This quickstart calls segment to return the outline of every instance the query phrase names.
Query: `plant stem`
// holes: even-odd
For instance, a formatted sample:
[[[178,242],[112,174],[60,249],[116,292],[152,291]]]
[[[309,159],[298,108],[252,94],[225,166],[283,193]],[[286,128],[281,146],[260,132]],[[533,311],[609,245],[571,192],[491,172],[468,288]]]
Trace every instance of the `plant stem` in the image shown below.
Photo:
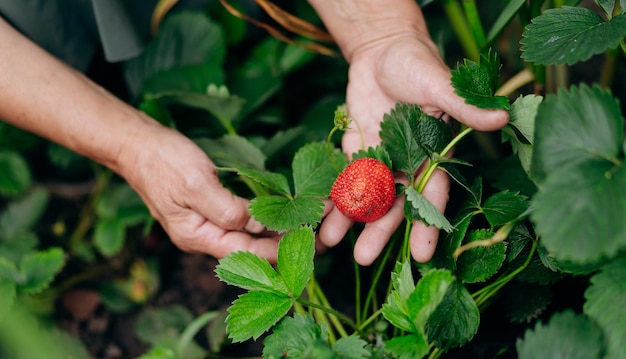
[[[358,326],[361,331],[368,327],[372,321],[382,314],[382,309],[379,309],[376,311],[370,316],[362,323]]]
[[[480,51],[476,42],[472,35],[472,32],[463,14],[463,12],[457,0],[445,0],[443,3],[444,9],[449,19],[451,25],[456,35],[468,58],[478,63],[480,56]]]
[[[466,17],[468,21],[470,27],[478,49],[483,49],[486,43],[486,39],[484,31],[475,1],[476,0],[463,0],[463,5],[465,12]]]
[[[438,166],[439,162],[437,161],[431,161],[428,166],[426,170],[421,175],[417,182],[416,189],[418,193],[422,193],[424,189],[430,178]],[[464,137],[468,134],[473,131],[473,128],[467,127],[450,141],[446,147],[441,151],[440,156],[443,157],[452,150],[455,145]]]
[[[363,336],[363,334],[353,321],[345,315],[329,307],[316,303],[306,300],[301,297],[296,300],[302,304],[309,307],[320,310],[333,316],[337,318],[349,326],[356,332]]]
[[[495,95],[508,96],[523,86],[531,82],[535,79],[535,75],[527,67],[525,69],[519,72],[508,80],[496,91]]]
[[[315,296],[318,300],[320,304],[328,308],[331,307],[329,302],[318,283],[312,278],[314,284],[313,289]],[[336,317],[332,316],[329,318],[332,323],[339,334],[343,337],[347,337],[348,335],[344,328]]]
[[[353,267],[355,278],[355,320],[358,326],[360,324],[362,319],[361,312],[362,308],[361,307],[361,273],[359,265],[356,261],[352,261],[353,263]],[[353,249],[356,241],[352,228],[349,232],[350,240],[352,244]]]
[[[500,278],[489,285],[479,290],[472,294],[475,299],[477,306],[481,306],[491,297],[496,293],[505,285],[509,282],[529,265],[532,258],[536,250],[538,241],[534,240],[531,247],[530,252],[528,256],[522,265],[512,272]]]
[[[371,284],[365,301],[363,307],[363,313],[361,317],[364,318],[367,316],[367,311],[370,304],[374,298],[376,289],[382,273],[386,266],[388,261],[391,254],[392,248],[395,246],[391,243],[386,246],[385,250],[378,264]]]
[[[80,216],[77,224],[69,239],[69,250],[72,255],[76,254],[86,235],[93,225],[93,223],[96,218],[95,208],[103,193],[107,188],[113,173],[113,172],[107,169],[96,166],[96,182],[90,194],[86,204],[82,207]]]

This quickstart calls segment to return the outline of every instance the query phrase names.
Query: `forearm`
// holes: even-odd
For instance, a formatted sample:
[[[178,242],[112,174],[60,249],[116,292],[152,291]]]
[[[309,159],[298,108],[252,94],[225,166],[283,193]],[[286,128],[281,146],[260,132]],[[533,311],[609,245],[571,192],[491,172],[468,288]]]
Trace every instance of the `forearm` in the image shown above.
[[[339,46],[348,63],[358,53],[390,37],[398,36],[417,35],[429,36],[427,28],[421,11],[415,0],[397,0],[391,1],[369,0],[309,0],[309,2],[317,12]]]
[[[154,122],[146,116],[104,90],[81,74],[50,55],[16,31],[0,18],[0,116],[2,120],[51,140],[120,172],[121,160],[128,139],[147,128],[154,127]]]

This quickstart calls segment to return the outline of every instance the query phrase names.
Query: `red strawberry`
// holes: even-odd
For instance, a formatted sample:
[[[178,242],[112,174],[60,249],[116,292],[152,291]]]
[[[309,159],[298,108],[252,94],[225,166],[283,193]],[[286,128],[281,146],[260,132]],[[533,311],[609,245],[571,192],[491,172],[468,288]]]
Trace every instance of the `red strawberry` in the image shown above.
[[[388,212],[395,199],[395,185],[393,173],[385,163],[372,158],[360,158],[349,164],[338,176],[331,189],[330,195],[337,208],[348,218],[356,222],[371,222],[378,219]]]

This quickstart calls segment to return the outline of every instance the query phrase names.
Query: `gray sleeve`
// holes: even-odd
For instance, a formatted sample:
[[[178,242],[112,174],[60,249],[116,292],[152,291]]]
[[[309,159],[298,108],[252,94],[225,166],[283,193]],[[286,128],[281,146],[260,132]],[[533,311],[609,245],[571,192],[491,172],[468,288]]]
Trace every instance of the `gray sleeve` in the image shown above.
[[[80,71],[85,71],[89,65],[99,44],[99,40],[91,7],[90,0],[1,0],[0,5],[0,15],[26,36],[53,55],[59,58]]]

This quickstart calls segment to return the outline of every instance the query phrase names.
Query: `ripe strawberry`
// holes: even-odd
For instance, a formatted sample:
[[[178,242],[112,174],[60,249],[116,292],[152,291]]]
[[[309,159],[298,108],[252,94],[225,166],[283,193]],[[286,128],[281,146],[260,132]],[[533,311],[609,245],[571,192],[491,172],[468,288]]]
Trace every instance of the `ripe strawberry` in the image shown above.
[[[395,199],[395,185],[393,173],[383,162],[372,158],[360,158],[349,164],[338,176],[331,189],[330,195],[337,208],[347,217],[356,222],[371,222],[378,219],[388,212]]]

